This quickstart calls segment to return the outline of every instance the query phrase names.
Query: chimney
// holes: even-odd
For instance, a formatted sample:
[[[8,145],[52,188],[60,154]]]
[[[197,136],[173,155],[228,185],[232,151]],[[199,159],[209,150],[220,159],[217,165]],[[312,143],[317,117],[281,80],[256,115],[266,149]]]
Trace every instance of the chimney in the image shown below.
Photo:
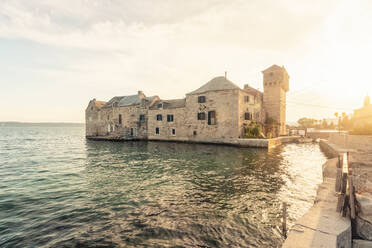
[[[138,95],[140,98],[144,98],[145,96],[143,92],[144,91],[138,91]]]
[[[244,89],[248,89],[249,87],[249,85],[248,84],[244,84]]]

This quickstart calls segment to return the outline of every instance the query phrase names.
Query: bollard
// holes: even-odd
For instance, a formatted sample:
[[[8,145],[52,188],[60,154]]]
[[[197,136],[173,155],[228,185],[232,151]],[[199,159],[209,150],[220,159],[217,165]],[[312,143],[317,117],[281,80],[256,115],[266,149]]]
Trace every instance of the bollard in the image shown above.
[[[350,170],[348,179],[349,187],[349,191],[350,199],[349,197],[350,203],[350,218],[354,220],[356,216],[355,211],[355,205],[354,190],[352,174],[352,171]]]
[[[287,211],[287,206],[286,202],[283,202],[283,206],[282,209],[283,213],[282,228],[283,235],[286,240],[287,237],[287,229],[286,225]]]

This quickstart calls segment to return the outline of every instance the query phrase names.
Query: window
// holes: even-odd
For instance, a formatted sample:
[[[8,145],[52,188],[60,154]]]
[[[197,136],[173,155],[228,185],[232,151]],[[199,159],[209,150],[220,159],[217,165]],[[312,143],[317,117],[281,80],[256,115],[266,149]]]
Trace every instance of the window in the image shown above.
[[[133,136],[134,135],[134,131],[132,127],[130,130],[130,135]]]
[[[175,136],[176,134],[176,130],[174,129],[172,129],[172,135]]]
[[[157,108],[162,108],[163,106],[162,102],[161,104],[160,102],[157,106],[159,107]]]
[[[160,114],[159,113],[156,117],[157,121],[162,121],[162,115]]]
[[[250,99],[249,96],[244,96],[244,100],[245,102],[249,102]]]
[[[109,114],[107,117],[107,120],[111,119],[110,118]]]
[[[204,112],[200,112],[202,113],[198,113],[197,118],[199,120],[205,120],[206,117]]]
[[[195,129],[193,132],[194,137],[195,136],[197,135],[197,131]]]
[[[156,127],[155,132],[156,135],[159,135],[160,133],[160,131],[158,127]]]
[[[206,101],[206,97],[204,96],[198,96],[198,103],[205,103]]]
[[[122,115],[120,113],[118,117],[119,119],[119,123],[121,126],[122,122]]]
[[[209,111],[208,114],[208,125],[215,125],[216,123],[216,112],[214,111]]]
[[[140,122],[141,121],[145,121],[145,115],[141,114],[139,117]]]
[[[167,115],[167,122],[173,122],[174,120],[174,119],[173,115]]]
[[[252,114],[248,112],[246,112],[244,116],[246,117],[244,117],[246,121],[247,120],[251,120],[252,118]]]

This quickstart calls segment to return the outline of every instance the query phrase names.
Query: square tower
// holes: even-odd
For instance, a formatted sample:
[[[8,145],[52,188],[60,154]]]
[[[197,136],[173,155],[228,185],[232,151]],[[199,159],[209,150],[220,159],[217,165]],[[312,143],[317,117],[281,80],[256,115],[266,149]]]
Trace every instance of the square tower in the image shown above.
[[[287,134],[286,127],[286,93],[289,89],[289,76],[284,66],[273,65],[263,71],[263,84],[264,88],[263,101],[264,108],[266,113],[266,117],[271,119],[275,121],[279,126],[279,130],[278,135],[283,135]]]

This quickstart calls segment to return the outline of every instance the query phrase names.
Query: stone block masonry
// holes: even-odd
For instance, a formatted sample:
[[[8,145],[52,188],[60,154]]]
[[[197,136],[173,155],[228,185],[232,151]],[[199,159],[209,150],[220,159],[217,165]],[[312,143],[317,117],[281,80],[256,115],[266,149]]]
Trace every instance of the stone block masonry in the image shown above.
[[[168,100],[162,99],[157,96],[146,97],[141,90],[137,95],[117,96],[106,102],[91,100],[86,110],[86,138],[112,139],[129,140],[137,139],[146,140],[161,140],[214,143],[236,143],[238,139],[243,139],[246,130],[252,122],[261,126],[262,130],[270,131],[270,137],[277,137],[286,133],[285,126],[285,95],[288,90],[289,75],[284,68],[274,65],[264,71],[264,93],[247,85],[241,88],[225,77],[216,77],[192,92],[187,93],[185,98]],[[248,141],[240,140],[242,146],[249,143],[253,146],[266,147],[274,146],[276,141],[270,141],[254,140]],[[277,128],[266,129],[268,117],[276,122],[271,124]]]

